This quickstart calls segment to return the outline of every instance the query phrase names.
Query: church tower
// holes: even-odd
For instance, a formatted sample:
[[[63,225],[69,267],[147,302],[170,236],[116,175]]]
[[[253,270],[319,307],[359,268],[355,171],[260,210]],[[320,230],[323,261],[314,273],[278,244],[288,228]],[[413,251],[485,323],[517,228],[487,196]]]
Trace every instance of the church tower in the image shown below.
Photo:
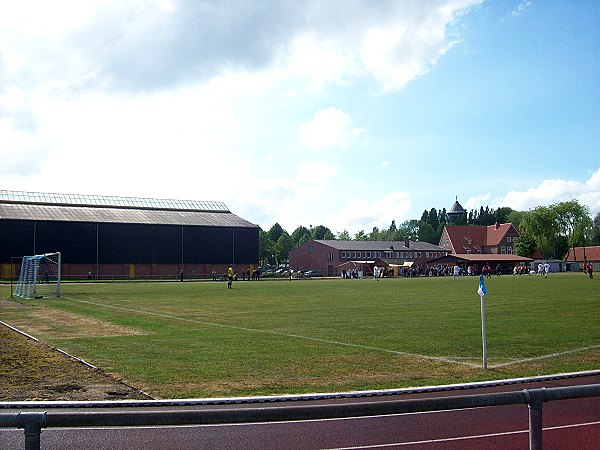
[[[458,201],[456,196],[456,200],[452,207],[447,213],[448,219],[448,223],[455,225],[459,218],[463,216],[466,212],[459,202]]]

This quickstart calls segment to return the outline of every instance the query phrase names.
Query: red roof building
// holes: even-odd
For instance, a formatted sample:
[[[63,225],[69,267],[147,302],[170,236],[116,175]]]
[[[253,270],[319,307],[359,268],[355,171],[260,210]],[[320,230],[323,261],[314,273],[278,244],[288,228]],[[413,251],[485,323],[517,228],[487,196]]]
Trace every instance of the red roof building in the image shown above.
[[[527,266],[533,259],[516,255],[514,247],[519,237],[519,231],[510,223],[487,226],[465,226],[449,225],[445,226],[440,239],[439,246],[445,249],[450,253],[448,256],[436,259],[433,264],[457,264],[465,269],[471,265],[475,273],[480,273],[486,265],[497,273],[511,273],[514,266]]]
[[[514,254],[514,244],[518,241],[519,233],[511,223],[501,224],[497,224],[486,226],[445,226],[440,239],[439,246],[444,248],[453,254]]]
[[[583,265],[590,262],[593,264],[594,270],[600,270],[600,246],[591,246],[589,247],[579,247],[571,248],[567,254],[563,259],[565,262],[572,263],[579,263],[581,269]]]

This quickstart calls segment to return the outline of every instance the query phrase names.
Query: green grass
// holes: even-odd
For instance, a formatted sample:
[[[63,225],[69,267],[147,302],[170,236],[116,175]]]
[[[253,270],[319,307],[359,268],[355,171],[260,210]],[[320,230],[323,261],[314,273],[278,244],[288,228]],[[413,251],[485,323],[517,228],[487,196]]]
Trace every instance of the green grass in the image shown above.
[[[407,279],[323,280],[236,282],[230,291],[223,282],[181,283],[63,284],[63,298],[28,301],[29,308],[0,308],[0,319],[122,378],[157,397],[168,398],[279,394],[404,387],[535,375],[600,368],[600,285],[581,274],[551,274],[549,278],[504,276],[485,280],[489,293],[486,299],[488,370],[482,369],[481,319],[477,277]],[[8,297],[8,287],[0,286],[0,295]]]

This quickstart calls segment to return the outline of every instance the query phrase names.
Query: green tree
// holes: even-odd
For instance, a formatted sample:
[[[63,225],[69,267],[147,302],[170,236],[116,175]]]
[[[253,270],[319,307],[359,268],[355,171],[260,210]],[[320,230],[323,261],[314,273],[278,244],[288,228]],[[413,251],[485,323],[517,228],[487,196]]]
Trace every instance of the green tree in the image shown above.
[[[280,265],[287,262],[289,253],[294,247],[294,245],[291,236],[285,230],[276,242],[273,247],[273,253],[276,257],[277,264]]]
[[[268,232],[270,240],[274,243],[277,242],[280,237],[284,232],[284,230],[279,223],[275,223],[269,230]]]
[[[549,206],[539,206],[528,212],[521,223],[522,228],[530,237],[534,239],[544,258],[549,258],[554,256],[553,247],[558,230],[558,226],[555,215]]]
[[[274,242],[269,238],[269,233],[259,229],[259,261],[270,260],[272,255],[274,251]]]
[[[341,232],[340,232],[336,235],[336,239],[339,240],[347,241],[351,240],[351,237],[347,229],[345,229]]]
[[[569,248],[574,248],[578,246],[586,246],[591,233],[592,221],[589,215],[589,210],[587,206],[582,205],[576,200],[570,200],[572,201],[562,202],[552,205],[551,209],[556,218],[556,222],[562,235],[566,238],[566,250],[564,244],[558,249],[559,240],[557,243],[556,257],[562,258],[567,252]]]
[[[526,211],[519,211],[511,210],[507,217],[507,223],[510,223],[518,229],[520,229],[521,225],[522,222],[527,213]]]
[[[397,240],[398,229],[394,220],[393,219],[389,228],[385,234],[385,240],[389,240],[392,241]]]
[[[381,240],[380,231],[378,227],[373,227],[373,228],[370,234],[369,235],[368,240],[372,241],[376,241]]]
[[[437,230],[440,224],[439,216],[437,211],[435,208],[431,208],[428,215],[428,221],[431,226],[433,230]]]
[[[419,221],[412,219],[413,220],[408,220],[402,223],[399,227],[398,231],[398,235],[401,240],[408,239],[412,241],[418,241]]]
[[[467,219],[467,214],[466,212],[456,220],[456,225],[466,225],[468,224]]]
[[[600,213],[597,213],[593,220],[591,232],[591,245],[595,246],[600,245]]]
[[[505,223],[509,223],[509,218],[510,214],[514,211],[509,207],[501,207],[497,209],[496,209],[494,213],[494,222],[496,222],[500,224]]]
[[[514,245],[515,251],[517,255],[527,257],[531,257],[533,256],[537,246],[534,238],[527,234],[523,234],[519,236],[517,241]]]
[[[363,231],[365,230],[360,230],[355,234],[354,239],[355,240],[365,241],[369,240],[368,237],[368,235]]]
[[[562,202],[552,205],[551,208],[556,217],[556,221],[562,234],[567,237],[569,247],[582,246],[586,245],[586,239],[589,235],[592,224],[589,214],[589,210],[587,206],[582,205],[576,200],[570,200],[572,201]]]
[[[447,212],[445,208],[441,208],[443,209],[439,211],[438,215],[438,219],[440,224],[447,224]]]
[[[418,235],[418,240],[423,242],[434,243],[436,236],[435,232],[429,222],[424,222],[419,222]]]
[[[326,227],[322,225],[318,225],[318,226],[310,229],[311,239],[320,240],[331,240],[335,239],[335,237],[329,228]]]
[[[311,239],[311,234],[308,228],[302,226],[298,226],[291,235],[292,243],[293,241],[294,249],[300,246]]]

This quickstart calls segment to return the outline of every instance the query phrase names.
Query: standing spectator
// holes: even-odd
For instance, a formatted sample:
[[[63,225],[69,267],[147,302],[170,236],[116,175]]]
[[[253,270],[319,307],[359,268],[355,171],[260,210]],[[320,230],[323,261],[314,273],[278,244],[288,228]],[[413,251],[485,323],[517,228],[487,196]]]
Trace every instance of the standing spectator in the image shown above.
[[[587,272],[589,276],[590,279],[593,279],[593,266],[592,262],[589,262],[587,265]]]
[[[227,272],[228,284],[228,288],[231,289],[234,276],[232,265],[229,265],[228,271]]]

